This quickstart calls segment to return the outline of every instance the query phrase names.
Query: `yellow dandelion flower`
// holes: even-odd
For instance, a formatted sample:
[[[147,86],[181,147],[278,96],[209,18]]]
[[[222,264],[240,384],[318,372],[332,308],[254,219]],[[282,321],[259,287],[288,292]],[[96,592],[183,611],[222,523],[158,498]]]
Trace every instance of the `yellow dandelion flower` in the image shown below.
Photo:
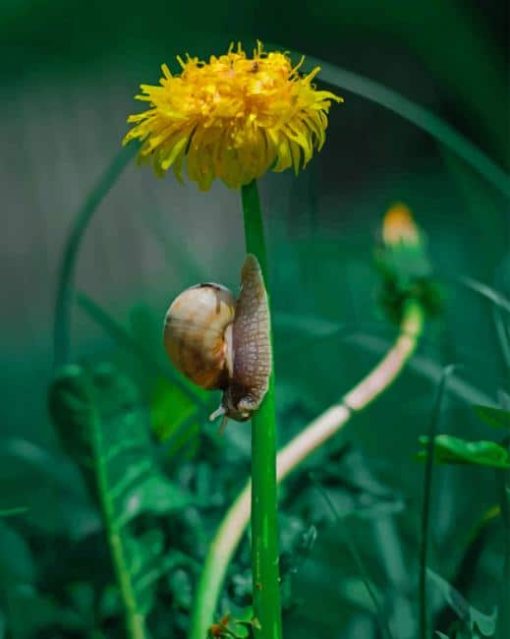
[[[149,103],[150,109],[127,118],[133,127],[123,139],[124,144],[138,138],[142,143],[140,160],[151,159],[157,173],[162,175],[171,167],[180,181],[184,165],[190,179],[198,183],[201,190],[208,190],[215,178],[221,179],[230,187],[240,187],[263,175],[268,169],[279,172],[292,167],[296,173],[309,162],[315,149],[320,150],[324,143],[328,112],[332,101],[341,102],[341,98],[328,91],[316,89],[312,83],[320,68],[316,68],[305,77],[297,71],[303,62],[293,67],[288,55],[280,52],[265,52],[260,42],[250,59],[240,46],[218,57],[211,56],[208,63],[188,56],[185,61],[177,57],[182,70],[179,75],[173,75],[166,64],[162,65],[163,76],[159,86],[141,85],[141,94],[135,98]]]
[[[399,245],[416,246],[420,244],[420,231],[415,223],[410,209],[404,203],[396,203],[389,208],[384,217],[382,232],[383,241],[386,245],[393,246]]]

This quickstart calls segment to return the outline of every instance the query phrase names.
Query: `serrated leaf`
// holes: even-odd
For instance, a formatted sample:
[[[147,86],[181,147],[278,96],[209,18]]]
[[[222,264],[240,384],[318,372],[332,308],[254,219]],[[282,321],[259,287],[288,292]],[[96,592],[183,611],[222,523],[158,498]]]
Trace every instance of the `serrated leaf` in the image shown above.
[[[489,406],[475,405],[473,407],[476,413],[484,422],[490,426],[498,428],[510,428],[510,411]]]
[[[467,441],[457,437],[442,434],[436,437],[434,441],[434,456],[436,463],[451,464],[462,464],[473,465],[504,469],[510,468],[510,457],[508,451],[502,446],[494,442],[488,441]],[[426,448],[428,444],[428,437],[423,436],[419,438],[420,445]],[[427,454],[426,450],[423,450],[418,453],[418,457],[422,459],[426,458]]]
[[[160,561],[163,553],[162,532],[154,530],[142,537],[136,537],[129,524],[142,513],[164,514],[192,503],[191,497],[167,479],[158,467],[151,450],[148,414],[141,402],[136,388],[127,377],[118,372],[111,365],[102,365],[91,370],[76,366],[65,367],[56,378],[50,390],[50,411],[64,445],[80,464],[89,486],[100,506],[126,614],[128,619],[130,615],[137,624],[150,611],[153,601],[153,587],[137,588],[137,576],[147,573]]]
[[[472,633],[478,631],[485,637],[491,637],[495,634],[497,618],[497,609],[495,608],[492,614],[488,615],[474,608],[454,587],[438,574],[430,569],[427,569],[427,577],[434,583],[441,593],[446,601],[457,615],[467,626]]]

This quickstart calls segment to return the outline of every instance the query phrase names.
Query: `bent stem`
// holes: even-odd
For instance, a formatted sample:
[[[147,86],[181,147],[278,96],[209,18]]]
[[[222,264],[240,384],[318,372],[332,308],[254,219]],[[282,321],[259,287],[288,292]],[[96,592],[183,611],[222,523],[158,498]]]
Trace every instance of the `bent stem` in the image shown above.
[[[87,198],[76,215],[70,232],[66,240],[58,274],[57,292],[54,310],[54,327],[53,331],[54,351],[54,368],[68,363],[69,352],[70,313],[75,266],[82,240],[95,212],[116,181],[139,148],[138,144],[131,144],[127,149],[123,149],[117,154]]]
[[[399,333],[393,345],[376,367],[337,403],[332,406],[314,420],[279,452],[277,458],[277,482],[281,481],[288,475],[306,458],[339,431],[347,422],[353,413],[360,411],[369,405],[392,384],[414,352],[424,327],[425,313],[417,301],[410,300],[405,307]],[[189,639],[204,639],[207,635],[207,631],[212,623],[219,595],[228,565],[239,543],[250,516],[251,484],[248,482],[224,518],[209,549],[197,591]]]
[[[399,115],[427,133],[459,157],[502,194],[505,198],[510,198],[510,182],[507,172],[485,154],[468,139],[445,121],[423,107],[384,85],[356,73],[311,56],[307,56],[307,67],[312,68],[319,66],[321,70],[320,77],[322,81],[329,83],[337,88],[346,90],[373,102]],[[294,55],[299,56],[300,54],[290,51]]]
[[[251,470],[253,490],[251,497],[252,564],[254,627],[255,637],[262,639],[281,639],[281,606],[280,601],[277,504],[276,455],[276,425],[274,387],[274,365],[271,371],[267,393],[259,409],[252,417],[252,463]],[[252,182],[241,189],[246,245],[247,253],[255,254],[260,264],[266,288],[268,290],[268,273],[261,208],[256,181]]]

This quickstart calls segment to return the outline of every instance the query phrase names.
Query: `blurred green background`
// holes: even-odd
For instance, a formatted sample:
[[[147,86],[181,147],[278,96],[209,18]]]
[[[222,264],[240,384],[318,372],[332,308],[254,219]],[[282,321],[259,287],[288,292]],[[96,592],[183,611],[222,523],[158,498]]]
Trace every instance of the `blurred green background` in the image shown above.
[[[445,119],[502,167],[509,168],[508,3],[502,1],[319,1],[301,4],[269,1],[174,3],[157,0],[116,2],[39,0],[4,0],[0,5],[2,231],[0,241],[2,307],[0,336],[2,389],[1,509],[27,505],[29,511],[6,521],[0,578],[11,584],[13,573],[48,605],[48,623],[10,625],[17,613],[11,597],[4,598],[0,637],[122,637],[118,625],[105,630],[97,606],[82,604],[109,580],[107,551],[101,541],[95,510],[86,498],[75,468],[62,451],[46,412],[46,392],[52,376],[52,325],[58,268],[64,243],[78,208],[118,151],[127,115],[140,109],[132,98],[141,82],[156,83],[162,61],[174,66],[175,56],[184,52],[203,57],[224,51],[233,40],[251,46],[256,40],[316,57],[378,81]],[[508,201],[456,157],[415,126],[378,105],[339,88],[345,104],[332,108],[326,146],[303,174],[269,174],[261,182],[272,277],[281,443],[339,397],[375,362],[395,333],[376,304],[377,280],[371,257],[382,213],[393,201],[406,201],[427,234],[430,253],[445,293],[445,314],[429,326],[418,356],[392,390],[353,422],[329,452],[334,456],[347,443],[352,451],[338,463],[335,487],[338,508],[354,512],[351,533],[357,538],[375,583],[396,593],[384,604],[402,639],[415,636],[413,585],[416,579],[418,526],[423,468],[416,460],[417,438],[428,429],[436,384],[444,364],[460,365],[441,420],[441,431],[468,437],[489,437],[470,405],[508,400],[508,368],[501,341],[505,323],[488,301],[461,283],[464,276],[483,282],[503,294],[510,294]],[[87,233],[77,267],[76,285],[163,366],[159,329],[169,301],[183,288],[203,279],[221,282],[236,290],[244,249],[238,194],[218,184],[206,195],[169,177],[159,180],[132,162],[103,201]],[[317,542],[293,578],[293,602],[286,617],[287,637],[369,638],[378,636],[369,604],[343,539],[343,530],[305,482],[283,492],[284,533],[322,522]],[[483,470],[441,468],[434,489],[432,565],[448,579],[454,578],[472,529],[496,499],[493,474]],[[204,527],[202,545],[245,475],[247,429],[232,424],[224,440],[215,440],[216,458],[204,460],[196,430],[174,457],[161,453],[167,472],[175,478],[204,467],[228,487]],[[158,408],[158,376],[103,324],[77,305],[73,306],[72,349],[76,361],[113,360],[136,381],[146,406]],[[459,585],[472,604],[489,613],[497,602],[503,543],[499,520],[489,530],[469,576]],[[379,514],[355,515],[361,506],[341,482],[347,479],[357,484],[384,485],[401,506]],[[61,625],[50,615],[61,606],[75,609],[82,605],[83,626]],[[86,557],[103,566],[92,577],[80,563]],[[152,421],[157,434],[172,417]],[[59,543],[66,549],[67,569],[58,558]],[[170,593],[165,604],[185,615]],[[177,623],[170,634],[154,636],[183,636]]]

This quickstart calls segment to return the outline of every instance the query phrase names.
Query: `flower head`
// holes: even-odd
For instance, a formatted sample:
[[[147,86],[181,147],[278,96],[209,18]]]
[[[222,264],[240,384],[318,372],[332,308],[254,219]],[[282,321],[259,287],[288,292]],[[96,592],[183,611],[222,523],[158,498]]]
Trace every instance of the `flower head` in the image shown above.
[[[149,103],[150,109],[127,118],[134,126],[125,136],[123,144],[138,138],[142,143],[140,159],[151,159],[157,174],[163,174],[171,168],[180,180],[184,164],[191,180],[196,181],[202,190],[208,190],[214,178],[220,178],[230,187],[241,187],[270,170],[279,172],[292,167],[296,173],[309,162],[315,149],[320,150],[324,143],[328,112],[332,101],[343,100],[329,91],[315,89],[312,81],[319,71],[318,67],[305,76],[298,73],[299,64],[293,67],[288,55],[280,52],[264,52],[260,42],[249,59],[240,46],[218,57],[212,55],[207,63],[188,56],[185,61],[178,57],[182,72],[173,76],[166,64],[162,65],[163,76],[159,86],[141,85],[142,93],[135,98]]]

